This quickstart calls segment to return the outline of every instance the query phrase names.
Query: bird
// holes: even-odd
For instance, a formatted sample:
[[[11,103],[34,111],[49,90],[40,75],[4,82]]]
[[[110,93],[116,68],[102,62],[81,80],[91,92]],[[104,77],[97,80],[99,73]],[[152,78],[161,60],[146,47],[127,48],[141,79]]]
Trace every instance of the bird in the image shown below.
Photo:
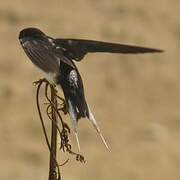
[[[92,124],[95,129],[99,135],[103,143],[108,150],[110,150],[101,132],[97,122],[86,100],[83,83],[81,76],[74,61],[80,61],[89,53],[118,53],[127,54],[150,53],[159,53],[164,51],[160,49],[158,49],[138,46],[106,42],[93,40],[81,39],[54,38],[47,35],[39,29],[34,27],[27,27],[29,28],[22,29],[19,34],[19,39],[20,43],[26,54],[35,66],[36,66],[44,73],[45,77],[51,84],[55,84],[58,88],[62,89],[64,95],[67,108],[72,124],[73,129],[76,139],[77,145],[80,152],[80,145],[78,135],[78,125],[79,119],[84,118],[88,119]]]

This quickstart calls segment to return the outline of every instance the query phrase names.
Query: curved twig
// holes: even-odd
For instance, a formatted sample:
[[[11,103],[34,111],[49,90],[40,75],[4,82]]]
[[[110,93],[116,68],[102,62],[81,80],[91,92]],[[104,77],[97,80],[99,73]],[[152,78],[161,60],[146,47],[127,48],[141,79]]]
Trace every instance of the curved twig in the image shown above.
[[[38,112],[43,130],[46,142],[47,145],[51,155],[51,159],[54,161],[56,168],[52,173],[54,174],[57,180],[61,179],[59,167],[64,165],[70,160],[68,159],[63,163],[59,165],[56,159],[56,154],[53,153],[54,150],[52,148],[50,144],[44,122],[43,117],[41,111],[39,99],[39,93],[43,83],[45,83],[45,90],[44,88],[45,93],[44,94],[48,103],[43,103],[48,106],[46,108],[46,113],[48,117],[51,121],[52,121],[53,127],[54,125],[60,137],[60,145],[59,149],[63,151],[76,156],[76,160],[81,162],[85,162],[85,161],[84,157],[80,154],[76,153],[71,150],[72,148],[70,143],[69,142],[69,135],[71,131],[70,130],[69,126],[64,122],[62,117],[60,113],[61,111],[65,114],[67,114],[66,104],[64,99],[57,95],[57,91],[54,86],[49,83],[46,79],[40,79],[40,80],[33,83],[38,86],[37,87],[36,96],[36,101]],[[59,120],[61,124],[61,129],[60,129],[55,117],[57,114],[57,120]],[[49,88],[50,86],[51,98],[48,95]],[[52,96],[53,93],[53,98]],[[57,101],[59,100],[60,102]]]
[[[46,130],[43,119],[41,112],[41,110],[39,104],[39,93],[41,86],[44,81],[43,79],[35,82],[33,83],[36,83],[36,86],[38,82],[38,85],[36,93],[36,101],[38,112],[40,119],[43,130],[43,131],[47,145],[50,151],[51,151],[51,149],[48,137],[46,131]]]

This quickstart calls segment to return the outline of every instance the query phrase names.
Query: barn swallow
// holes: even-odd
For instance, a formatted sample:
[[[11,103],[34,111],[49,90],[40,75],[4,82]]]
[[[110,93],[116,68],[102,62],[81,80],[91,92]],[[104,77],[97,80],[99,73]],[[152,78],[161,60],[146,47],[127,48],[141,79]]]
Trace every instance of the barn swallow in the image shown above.
[[[127,54],[148,53],[157,53],[162,52],[162,50],[151,48],[129,45],[97,41],[92,40],[76,39],[53,38],[47,35],[40,30],[36,28],[25,28],[20,32],[19,37],[20,42],[26,54],[32,62],[34,64],[41,70],[43,71],[47,80],[51,83],[61,88],[64,94],[65,99],[68,112],[72,121],[73,128],[77,142],[79,150],[80,150],[80,146],[77,133],[78,121],[81,118],[87,118],[92,124],[100,136],[102,141],[108,150],[109,148],[102,134],[94,116],[90,109],[85,97],[83,83],[82,79],[74,61],[81,61],[87,53],[93,53],[99,52],[110,53],[123,53]]]

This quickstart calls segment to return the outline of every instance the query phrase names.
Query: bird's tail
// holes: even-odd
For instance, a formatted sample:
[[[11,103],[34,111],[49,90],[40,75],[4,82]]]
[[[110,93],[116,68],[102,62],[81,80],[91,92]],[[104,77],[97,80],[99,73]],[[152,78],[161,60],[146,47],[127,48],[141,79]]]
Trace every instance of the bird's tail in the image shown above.
[[[75,134],[75,136],[77,143],[79,151],[80,151],[80,145],[79,141],[77,127],[78,129],[78,115],[75,104],[69,99],[68,100],[67,104],[68,102],[68,111],[72,122],[73,130]]]
[[[87,117],[94,127],[99,135],[102,141],[106,148],[110,151],[110,149],[107,144],[105,139],[101,132],[96,120],[89,107],[88,105],[88,112],[89,112]]]
[[[79,112],[83,112],[82,108],[78,113],[77,111],[77,107],[75,103],[74,105],[74,102],[69,99],[67,103],[68,103],[68,109],[70,116],[70,117],[72,121],[73,128],[75,135],[79,151],[80,151],[80,145],[79,141],[77,127],[78,129],[78,122],[79,118],[83,117],[87,117],[88,119],[92,124],[94,128],[95,128],[101,139],[106,148],[110,151],[110,150],[105,140],[105,139],[102,134],[95,118],[94,117],[94,116],[91,111],[88,105],[87,105],[83,107],[87,107],[84,110],[84,114],[79,114]]]

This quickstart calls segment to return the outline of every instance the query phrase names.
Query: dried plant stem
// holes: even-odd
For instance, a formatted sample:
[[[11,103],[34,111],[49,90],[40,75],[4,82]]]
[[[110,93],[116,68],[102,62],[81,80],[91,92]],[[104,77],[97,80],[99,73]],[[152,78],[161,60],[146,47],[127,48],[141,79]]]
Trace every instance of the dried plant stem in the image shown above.
[[[50,144],[48,138],[45,127],[43,119],[41,112],[40,106],[39,103],[40,105],[39,100],[39,94],[41,86],[44,81],[45,80],[41,79],[38,81],[34,82],[35,85],[39,85],[37,86],[36,97],[36,102],[39,115],[43,131],[45,138],[49,151],[51,150]]]
[[[56,160],[57,144],[57,128],[55,124],[57,124],[57,117],[56,112],[53,106],[51,106],[51,117],[53,120],[51,123],[51,149],[50,154],[49,171],[49,180],[57,180],[56,165]],[[52,85],[50,86],[51,92],[51,101],[55,106],[56,110],[57,108],[57,101],[55,95],[55,90],[53,86]]]
[[[58,96],[55,87],[51,84],[45,79],[39,79],[41,80],[35,82],[33,83],[37,86],[36,97],[36,101],[38,112],[42,127],[46,142],[50,153],[49,170],[49,180],[61,180],[60,167],[61,166],[65,165],[68,161],[69,159],[66,160],[66,161],[59,165],[56,159],[57,147],[57,136],[61,137],[60,138],[60,147],[58,147],[58,149],[64,151],[62,152],[67,152],[70,154],[75,155],[77,161],[84,162],[86,162],[85,161],[84,157],[80,154],[74,152],[70,149],[72,148],[69,142],[69,138],[70,130],[69,126],[65,123],[60,113],[67,114],[67,111],[64,99]],[[45,84],[44,94],[47,101],[47,103],[45,103],[46,107],[46,114],[49,120],[51,120],[51,140],[49,140],[44,122],[44,119],[41,112],[41,104],[39,100],[39,96],[41,87],[42,87],[43,83]]]

